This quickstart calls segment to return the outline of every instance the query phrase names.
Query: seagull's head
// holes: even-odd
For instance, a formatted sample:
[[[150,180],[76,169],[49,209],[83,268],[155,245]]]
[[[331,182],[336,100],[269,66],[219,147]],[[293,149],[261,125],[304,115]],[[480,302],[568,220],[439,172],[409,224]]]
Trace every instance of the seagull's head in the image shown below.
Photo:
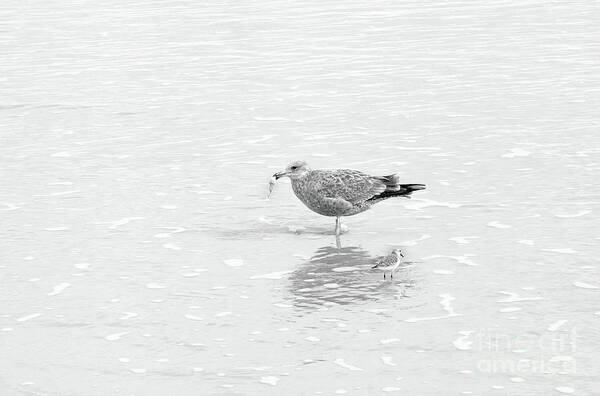
[[[287,166],[284,172],[279,172],[273,175],[274,179],[278,179],[282,177],[288,177],[293,180],[300,178],[310,171],[310,169],[305,161],[294,161]]]

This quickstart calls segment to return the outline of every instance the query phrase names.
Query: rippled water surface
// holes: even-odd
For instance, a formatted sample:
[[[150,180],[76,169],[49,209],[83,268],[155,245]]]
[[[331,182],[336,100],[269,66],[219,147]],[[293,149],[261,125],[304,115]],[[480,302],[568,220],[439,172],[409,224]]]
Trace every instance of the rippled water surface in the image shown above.
[[[600,5],[596,2],[495,2],[285,1],[235,2],[145,1],[19,2],[10,0],[0,5],[0,251],[0,386],[2,395],[464,395],[600,395],[600,270],[599,266],[600,154]],[[341,249],[335,248],[334,220],[312,213],[297,200],[285,180],[277,183],[271,199],[265,200],[268,177],[294,159],[304,159],[315,168],[349,167],[375,174],[399,173],[403,182],[428,184],[410,200],[391,199],[347,220]],[[390,282],[369,267],[397,246],[409,261]]]

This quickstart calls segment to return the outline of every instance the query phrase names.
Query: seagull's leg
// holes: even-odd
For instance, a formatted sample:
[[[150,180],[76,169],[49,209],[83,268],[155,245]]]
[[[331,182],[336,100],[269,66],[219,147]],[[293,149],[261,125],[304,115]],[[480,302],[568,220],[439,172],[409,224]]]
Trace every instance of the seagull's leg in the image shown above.
[[[340,249],[342,248],[340,236],[338,235],[336,235],[336,246],[339,250]]]
[[[386,279],[386,275],[384,271],[383,275],[384,277],[384,281]]]
[[[336,217],[336,222],[335,233],[337,237],[339,237],[341,229],[340,222],[340,217]]]

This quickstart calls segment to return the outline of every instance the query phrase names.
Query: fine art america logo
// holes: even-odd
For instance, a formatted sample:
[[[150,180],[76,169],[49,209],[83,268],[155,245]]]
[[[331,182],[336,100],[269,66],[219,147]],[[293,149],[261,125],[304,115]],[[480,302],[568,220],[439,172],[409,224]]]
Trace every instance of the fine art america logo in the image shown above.
[[[578,336],[576,327],[568,331],[558,332],[548,332],[540,334],[533,333],[517,335],[508,335],[486,329],[479,331],[476,338],[478,350],[489,356],[487,359],[481,359],[476,366],[478,370],[485,373],[556,374],[576,374],[576,362],[572,355],[575,354]],[[520,359],[518,355],[524,356]]]

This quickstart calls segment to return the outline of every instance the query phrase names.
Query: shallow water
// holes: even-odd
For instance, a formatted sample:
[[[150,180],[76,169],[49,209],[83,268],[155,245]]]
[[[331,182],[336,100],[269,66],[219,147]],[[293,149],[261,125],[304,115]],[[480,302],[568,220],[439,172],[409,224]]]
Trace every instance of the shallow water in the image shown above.
[[[318,394],[499,395],[600,394],[600,315],[599,204],[600,7],[592,1],[574,4],[538,2],[259,2],[84,2],[77,5],[10,1],[2,4],[0,76],[0,190],[1,235],[0,384],[3,395],[309,395]],[[314,167],[349,167],[375,174],[399,173],[404,182],[428,184],[410,200],[389,200],[344,221],[350,230],[342,236],[342,250],[335,248],[334,220],[311,213],[294,196],[288,183],[278,182],[270,200],[264,200],[269,177],[293,159],[305,159]],[[390,281],[370,269],[376,258],[400,246],[410,262]]]

